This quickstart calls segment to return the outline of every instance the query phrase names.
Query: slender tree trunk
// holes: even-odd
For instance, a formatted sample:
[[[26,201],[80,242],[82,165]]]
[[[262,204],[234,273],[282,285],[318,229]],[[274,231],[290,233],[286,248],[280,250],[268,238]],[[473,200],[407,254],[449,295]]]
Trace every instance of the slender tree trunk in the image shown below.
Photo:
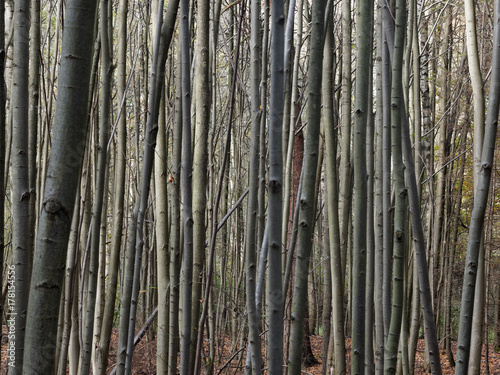
[[[183,271],[182,310],[183,316],[181,334],[181,354],[180,371],[181,375],[188,375],[190,367],[190,352],[192,317],[192,308],[191,304],[192,296],[193,270],[193,213],[192,204],[193,200],[192,185],[192,164],[191,141],[191,85],[190,68],[191,64],[190,53],[189,6],[189,0],[181,0],[180,5],[180,23],[182,82],[182,117],[183,121],[182,142],[182,183],[184,236]]]
[[[341,248],[339,232],[340,232],[338,201],[337,164],[336,129],[338,120],[335,114],[334,81],[335,75],[334,66],[334,43],[333,26],[330,22],[326,24],[323,83],[323,108],[325,127],[326,166],[327,192],[328,217],[330,249],[329,251],[332,277],[332,339],[329,346],[334,349],[328,351],[334,353],[334,374],[342,374],[346,372],[344,326],[344,284],[342,275]],[[327,371],[332,372],[332,368]]]
[[[157,151],[155,155],[154,175],[155,181],[155,226],[157,253],[158,287],[158,315],[157,352],[156,361],[157,373],[166,374],[168,370],[168,365],[169,307],[170,282],[169,267],[169,238],[167,176],[168,171],[167,158],[167,140],[164,93],[163,91],[162,96],[160,112],[158,123]]]
[[[58,90],[58,97],[51,151],[37,237],[37,251],[34,264],[27,321],[26,344],[24,354],[26,365],[23,370],[25,374],[55,373],[55,357],[57,320],[70,226],[79,177],[75,170],[80,171],[83,152],[85,148],[86,116],[92,55],[94,27],[97,1],[70,0],[66,4],[65,29],[62,47],[62,54]],[[75,102],[84,103],[75,107]]]
[[[366,246],[366,267],[365,320],[365,371],[370,374],[374,374],[374,319],[375,267],[375,255],[374,220],[375,216],[374,193],[374,130],[373,95],[369,95],[367,109],[366,152],[367,182],[367,226],[366,235],[367,239]],[[370,61],[369,93],[373,92],[373,77],[372,70],[373,66],[371,58]]]
[[[297,244],[297,254],[294,285],[290,347],[288,373],[292,375],[301,373],[305,314],[307,307],[307,286],[309,270],[310,256],[312,245],[312,232],[314,224],[316,176],[317,172],[321,113],[321,96],[323,55],[324,43],[323,39],[325,2],[321,0],[313,2],[312,15],[312,22],[310,52],[311,59],[309,69],[309,79],[308,124],[307,128],[304,163],[304,178],[300,194],[298,237]]]
[[[204,275],[206,227],[205,219],[207,198],[206,194],[208,157],[208,137],[210,117],[210,103],[209,64],[209,16],[210,4],[209,0],[198,0],[197,5],[196,51],[194,85],[196,121],[194,135],[193,177],[193,242],[194,260],[193,269],[192,321],[191,333],[192,337],[191,346],[191,357],[195,356],[198,331],[205,329],[198,326],[202,294],[202,286]],[[193,371],[195,363],[194,359],[191,363],[191,371]]]
[[[376,72],[376,99],[375,134],[375,160],[374,203],[375,215],[374,220],[375,242],[375,256],[374,285],[375,293],[374,297],[375,335],[374,349],[375,363],[374,374],[383,375],[384,357],[384,346],[385,342],[384,331],[384,321],[383,286],[384,278],[383,271],[384,249],[384,212],[383,197],[384,193],[383,188],[383,177],[384,173],[383,166],[384,142],[383,139],[384,127],[383,114],[384,110],[383,93],[382,51],[385,47],[383,33],[382,16],[379,11],[377,18],[377,25]]]
[[[269,272],[267,292],[269,323],[269,341],[267,349],[268,371],[270,375],[282,374],[283,354],[283,322],[282,265],[281,261],[282,245],[281,241],[282,225],[282,183],[283,179],[282,164],[282,133],[283,119],[284,59],[283,55],[284,41],[284,5],[282,0],[272,1],[271,22],[271,70],[269,144],[268,222],[269,228]]]
[[[30,89],[29,102],[29,151],[28,155],[29,163],[29,185],[30,193],[29,197],[30,201],[29,205],[30,227],[30,252],[29,257],[31,270],[32,264],[34,247],[36,232],[35,234],[37,217],[37,167],[36,163],[37,157],[37,146],[39,109],[40,85],[41,30],[40,23],[41,14],[40,9],[40,1],[31,1],[30,18],[30,44],[29,59],[30,63],[29,84]]]
[[[61,347],[59,357],[57,372],[58,375],[64,375],[67,371],[68,356],[70,341],[70,336],[73,322],[72,320],[74,295],[76,294],[77,289],[75,288],[77,277],[77,261],[78,239],[80,224],[80,208],[81,200],[78,192],[75,202],[75,206],[73,214],[71,232],[68,244],[68,256],[66,264],[66,271],[64,283],[64,295],[63,299],[64,307],[63,311],[64,317],[64,321]],[[80,186],[77,190],[80,191]]]
[[[172,226],[171,227],[171,236],[172,236],[170,252],[170,300],[169,323],[169,340],[168,375],[177,374],[177,356],[179,349],[179,299],[180,277],[181,229],[181,208],[180,204],[181,198],[180,193],[181,171],[182,131],[182,113],[181,106],[182,102],[181,93],[181,68],[179,64],[177,68],[175,108],[174,118],[173,141],[171,182],[172,186],[169,192],[170,201],[172,202],[171,213]]]
[[[490,97],[488,106],[484,141],[481,159],[481,171],[478,178],[477,188],[475,192],[474,206],[471,217],[469,236],[461,302],[459,332],[457,356],[457,365],[455,369],[455,374],[466,374],[468,368],[471,338],[473,307],[478,259],[489,189],[495,144],[500,97],[500,1],[495,1],[494,38],[492,57],[492,69],[490,91]]]
[[[396,373],[397,354],[400,336],[403,310],[404,288],[405,249],[406,242],[405,238],[406,208],[406,190],[404,180],[404,170],[401,131],[404,112],[401,108],[404,106],[402,86],[402,70],[406,22],[406,2],[404,0],[396,2],[396,13],[394,43],[392,66],[391,111],[391,127],[393,170],[395,195],[394,222],[394,244],[392,308],[390,324],[384,358],[384,373]]]
[[[249,337],[251,361],[251,373],[255,375],[261,374],[261,369],[262,365],[259,316],[257,309],[256,291],[257,275],[257,226],[259,171],[259,152],[261,117],[262,113],[260,107],[260,88],[261,38],[260,31],[261,27],[260,16],[261,11],[260,4],[260,0],[252,0],[251,5],[251,82],[251,101],[252,105],[251,112],[251,136],[249,170],[249,192],[247,212],[247,221],[245,249],[246,253],[246,292],[247,294],[246,303],[248,315]]]
[[[10,284],[13,288],[9,290],[6,307],[8,315],[7,322],[13,327],[15,336],[15,358],[8,361],[15,366],[9,366],[9,374],[21,374],[23,367],[23,356],[25,348],[24,340],[26,329],[26,312],[27,308],[30,278],[30,228],[29,205],[30,201],[29,192],[29,140],[28,136],[29,128],[28,124],[29,114],[28,102],[29,96],[29,84],[28,80],[29,64],[29,0],[15,1],[14,8],[14,42],[12,100],[12,154],[11,158],[12,204],[12,247],[13,251],[11,271],[15,278],[15,283]]]
[[[365,322],[366,260],[367,231],[367,188],[366,145],[368,112],[372,110],[369,106],[370,85],[373,25],[373,1],[364,1],[359,4],[358,23],[364,27],[358,29],[357,43],[358,47],[358,61],[356,71],[356,91],[354,115],[354,141],[353,145],[354,157],[354,192],[353,215],[353,240],[352,263],[352,335],[351,358],[351,373],[356,374],[362,374],[365,370]]]
[[[342,266],[341,268],[344,281],[345,277],[347,259],[348,237],[350,230],[351,223],[350,216],[352,200],[351,163],[351,114],[352,106],[351,102],[352,94],[352,38],[351,4],[351,0],[342,1],[342,66],[341,99],[341,161],[339,173],[340,177],[339,202],[340,238],[342,250]]]
[[[108,278],[109,279],[103,315],[103,321],[96,355],[98,360],[98,373],[104,375],[107,367],[111,334],[114,315],[120,255],[122,247],[122,239],[124,211],[125,187],[126,159],[126,125],[127,115],[125,102],[126,98],[126,43],[128,4],[128,0],[120,0],[118,16],[119,30],[117,73],[117,97],[120,108],[119,116],[117,124],[115,150],[114,162],[115,168],[114,185],[113,206],[113,219],[111,239],[110,260]]]
[[[83,346],[81,350],[80,368],[79,372],[84,375],[90,372],[93,349],[94,316],[96,305],[99,261],[100,235],[100,230],[105,196],[107,167],[107,156],[108,152],[107,147],[109,136],[109,121],[111,102],[111,87],[112,73],[110,52],[111,48],[108,32],[108,0],[100,0],[100,28],[101,50],[102,61],[101,65],[102,91],[102,97],[97,155],[96,185],[92,213],[92,223],[88,287],[85,317],[85,325],[83,335]]]

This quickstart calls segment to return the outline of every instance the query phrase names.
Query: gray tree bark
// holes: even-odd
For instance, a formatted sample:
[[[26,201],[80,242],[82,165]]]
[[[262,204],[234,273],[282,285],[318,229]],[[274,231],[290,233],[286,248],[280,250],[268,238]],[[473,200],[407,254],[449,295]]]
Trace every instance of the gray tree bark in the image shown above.
[[[394,46],[392,62],[391,112],[391,129],[393,168],[393,174],[395,194],[394,223],[394,245],[392,299],[392,307],[390,325],[386,343],[384,358],[384,373],[396,373],[396,366],[403,310],[404,288],[404,276],[406,245],[405,234],[406,214],[406,189],[404,179],[404,169],[402,147],[402,123],[404,112],[402,108],[404,104],[402,80],[402,70],[406,22],[406,1],[397,1],[395,11],[396,15],[395,24]]]
[[[181,185],[182,189],[183,204],[182,208],[183,218],[184,240],[184,249],[182,267],[183,271],[182,300],[182,313],[183,315],[181,333],[181,352],[180,371],[181,375],[188,375],[190,367],[190,352],[192,317],[192,306],[193,260],[193,217],[192,168],[191,135],[191,85],[190,68],[191,64],[190,51],[189,0],[181,0],[180,5],[180,29],[182,84],[182,120],[183,124],[182,139],[182,181]]]
[[[249,170],[249,192],[247,212],[247,221],[245,250],[246,254],[246,303],[248,318],[250,348],[248,353],[251,357],[251,373],[255,375],[261,374],[262,361],[261,352],[260,328],[259,319],[260,315],[257,310],[256,288],[257,280],[257,222],[259,183],[259,152],[261,119],[262,113],[260,106],[260,95],[261,35],[260,31],[261,27],[260,16],[261,11],[260,0],[251,0],[251,63],[250,67],[251,73],[251,136]]]
[[[354,165],[353,232],[352,271],[352,335],[351,358],[351,373],[356,374],[361,374],[365,372],[365,324],[366,260],[367,232],[367,186],[366,145],[368,112],[372,110],[369,106],[370,84],[373,31],[373,1],[366,0],[359,3],[358,16],[358,24],[364,26],[359,28],[357,33],[358,55],[356,73],[356,86],[354,116],[354,136],[353,143]]]
[[[119,5],[118,18],[119,38],[118,43],[117,66],[117,97],[120,108],[119,117],[117,121],[114,163],[115,167],[113,203],[113,220],[111,236],[110,259],[108,279],[108,287],[106,291],[106,299],[103,314],[103,320],[100,335],[100,339],[97,346],[96,353],[98,374],[104,375],[108,361],[111,333],[114,316],[120,255],[120,251],[122,248],[122,239],[124,216],[125,184],[126,164],[126,127],[127,113],[125,104],[126,96],[126,68],[128,0],[121,0]]]
[[[282,374],[283,354],[283,312],[282,277],[282,262],[281,258],[282,250],[281,236],[282,230],[282,200],[283,166],[282,153],[283,100],[284,84],[284,30],[285,18],[283,0],[272,1],[271,20],[271,69],[269,143],[269,171],[268,196],[269,251],[268,255],[269,273],[267,291],[267,295],[269,322],[269,343],[267,348],[268,370],[270,375]]]
[[[66,3],[65,30],[63,38],[61,63],[58,90],[58,96],[51,150],[37,236],[37,252],[34,261],[27,320],[24,374],[36,374],[41,373],[50,374],[55,372],[55,358],[57,322],[71,220],[79,177],[75,171],[80,171],[85,141],[89,87],[96,8],[97,1],[70,0]]]
[[[83,346],[80,353],[80,364],[79,373],[84,375],[90,372],[93,349],[94,317],[96,306],[99,260],[100,238],[100,232],[102,217],[105,195],[106,186],[107,163],[109,132],[109,125],[111,102],[111,82],[112,78],[111,55],[110,57],[111,47],[110,40],[108,34],[108,0],[100,0],[100,17],[99,22],[101,46],[101,60],[102,98],[99,128],[99,136],[97,148],[97,157],[96,184],[92,212],[92,223],[90,253],[88,286],[87,293],[86,309],[84,317],[85,326],[83,332]]]
[[[309,76],[308,110],[307,114],[308,124],[305,139],[305,152],[303,166],[303,179],[302,188],[298,197],[299,201],[299,208],[297,250],[292,311],[290,349],[288,363],[288,373],[292,375],[301,373],[305,317],[307,306],[307,288],[312,240],[312,233],[314,225],[315,199],[319,145],[321,113],[321,98],[324,42],[324,21],[325,1],[320,0],[313,2],[312,13]]]
[[[333,366],[333,374],[342,374],[346,371],[344,325],[344,285],[342,273],[339,214],[338,199],[338,192],[337,145],[337,136],[336,131],[338,120],[335,114],[334,79],[335,75],[334,66],[334,43],[333,26],[331,22],[326,24],[323,83],[323,111],[325,126],[325,136],[326,158],[325,163],[328,167],[326,171],[327,199],[330,249],[330,257],[332,280],[332,339],[329,346],[333,349],[328,351],[333,354],[334,361]]]
[[[481,168],[475,193],[474,205],[471,217],[466,261],[465,265],[461,305],[457,355],[456,374],[466,374],[468,368],[470,348],[473,311],[478,259],[488,197],[495,146],[500,98],[500,0],[494,2],[495,9],[494,36],[492,58],[492,67],[490,91],[482,153],[481,158]]]
[[[9,285],[14,288],[9,290],[6,306],[9,326],[13,326],[15,337],[15,357],[13,366],[9,366],[9,374],[21,374],[23,366],[24,340],[26,329],[26,312],[27,308],[30,278],[30,256],[31,252],[30,229],[30,221],[29,162],[29,141],[28,137],[29,129],[29,110],[28,106],[29,94],[29,16],[30,0],[21,0],[14,3],[14,47],[12,77],[12,152],[11,158],[12,204],[12,247],[13,251],[12,264],[16,282]]]

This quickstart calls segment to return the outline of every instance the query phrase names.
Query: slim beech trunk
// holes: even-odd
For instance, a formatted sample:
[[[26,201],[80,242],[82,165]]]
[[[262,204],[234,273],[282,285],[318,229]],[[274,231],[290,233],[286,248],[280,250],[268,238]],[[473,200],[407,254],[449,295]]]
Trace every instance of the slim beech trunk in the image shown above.
[[[30,267],[32,267],[32,262],[34,247],[37,216],[36,206],[37,198],[37,168],[36,164],[37,154],[37,146],[39,106],[40,70],[40,57],[41,53],[40,49],[41,37],[40,16],[41,18],[40,5],[40,0],[31,0],[30,19],[30,44],[29,59],[30,63],[29,84],[30,89],[29,100],[29,153],[28,157],[29,161],[29,176],[30,202],[29,206],[30,226]]]
[[[334,38],[332,21],[326,24],[324,61],[323,88],[323,110],[325,126],[325,133],[326,161],[327,195],[330,253],[330,259],[332,279],[332,333],[333,339],[330,343],[331,350],[334,354],[334,374],[342,374],[346,371],[344,325],[344,286],[341,267],[341,249],[339,231],[338,186],[337,180],[338,172],[337,168],[336,129],[338,120],[335,114],[334,81],[335,75],[334,66]],[[328,371],[332,371],[331,367]]]
[[[182,139],[182,186],[183,207],[184,248],[183,259],[182,312],[183,316],[181,334],[181,350],[180,371],[181,375],[188,375],[190,367],[190,353],[192,314],[191,302],[192,298],[193,266],[193,213],[192,204],[193,200],[192,185],[192,163],[191,140],[191,85],[190,68],[191,64],[190,51],[189,6],[189,0],[181,0],[180,7],[180,30],[182,81],[182,120],[183,124]]]
[[[500,97],[500,1],[496,0],[494,4],[495,8],[494,39],[492,57],[492,68],[489,100],[481,161],[481,169],[478,179],[477,188],[475,192],[474,205],[471,217],[466,261],[465,266],[461,305],[457,357],[456,374],[467,374],[470,349],[473,309],[479,249],[485,217],[494,153]]]
[[[372,110],[368,105],[371,101],[369,97],[370,93],[370,84],[373,30],[373,1],[367,0],[360,2],[358,12],[358,24],[363,26],[358,29],[357,43],[358,47],[358,61],[356,71],[356,87],[354,117],[354,136],[353,143],[354,165],[354,192],[353,215],[353,240],[352,263],[352,335],[351,358],[351,374],[363,374],[365,366],[365,319],[366,263],[367,225],[367,187],[366,144],[368,112]]]
[[[391,113],[391,127],[393,170],[395,197],[394,220],[394,243],[392,307],[390,325],[385,349],[384,362],[384,373],[396,373],[396,367],[403,309],[404,287],[405,251],[406,243],[405,239],[406,209],[406,190],[404,180],[404,166],[403,162],[401,130],[404,111],[401,109],[404,105],[402,79],[402,70],[406,24],[406,0],[399,0],[396,4],[396,10],[394,44],[392,63]]]
[[[352,41],[351,0],[342,1],[342,60],[341,105],[341,161],[339,173],[340,177],[339,201],[340,237],[342,252],[342,264],[341,268],[343,280],[345,281],[346,264],[347,255],[349,227],[351,226],[350,214],[352,202],[351,159],[351,147],[352,91]]]
[[[375,215],[374,220],[375,242],[375,255],[374,286],[375,290],[374,301],[374,313],[375,319],[374,324],[375,328],[374,349],[375,363],[374,374],[383,375],[384,349],[385,339],[384,335],[383,292],[383,279],[384,235],[383,220],[384,216],[383,195],[383,150],[384,146],[383,139],[384,126],[383,117],[384,106],[383,99],[383,92],[382,51],[385,47],[383,41],[382,13],[378,12],[377,19],[377,26],[376,71],[376,105],[375,128],[375,160],[374,205]]]
[[[66,265],[66,271],[64,285],[64,294],[63,299],[64,307],[63,311],[64,317],[64,321],[61,347],[59,355],[57,374],[62,375],[67,373],[68,356],[70,340],[70,336],[72,327],[72,316],[73,298],[76,293],[76,289],[73,287],[76,285],[77,275],[77,269],[76,264],[78,244],[78,236],[80,224],[80,209],[81,201],[78,191],[75,201],[75,206],[73,214],[71,232],[68,245],[68,255]],[[80,192],[80,187],[78,189]]]
[[[28,303],[28,299],[30,276],[30,249],[29,192],[29,156],[28,127],[28,108],[29,84],[28,80],[29,64],[29,0],[15,1],[14,18],[14,47],[12,82],[12,154],[11,158],[12,204],[12,247],[13,251],[12,264],[9,269],[15,277],[15,283],[9,284],[14,288],[9,290],[6,306],[8,326],[13,326],[15,337],[15,359],[8,362],[14,362],[14,366],[9,366],[9,374],[21,374],[23,366],[24,342],[26,327],[26,311]]]
[[[158,307],[157,352],[156,361],[157,373],[166,374],[168,370],[168,363],[169,305],[169,257],[168,251],[169,245],[168,208],[167,175],[168,170],[167,163],[167,142],[166,123],[164,94],[163,90],[160,105],[160,113],[158,123],[157,150],[155,154],[154,168],[155,204],[155,229],[157,253],[158,287]]]
[[[211,108],[209,74],[209,20],[210,0],[198,0],[197,5],[196,52],[194,81],[194,101],[196,117],[194,136],[193,175],[193,262],[193,274],[192,317],[193,321],[191,329],[191,357],[194,358],[198,332],[204,328],[198,326],[202,293],[202,285],[204,277],[206,228],[205,218],[206,216],[207,194],[208,138]],[[194,359],[191,363],[191,373],[194,368]]]
[[[484,136],[485,102],[483,84],[477,38],[475,4],[469,0],[464,0],[465,19],[468,65],[473,95],[474,125],[474,191],[476,191],[481,167],[481,156]],[[484,310],[484,286],[482,280],[476,286],[474,305],[474,311],[479,312],[475,314],[474,313],[472,330],[475,331],[472,338],[470,367],[469,369],[471,373],[475,373],[481,365],[482,341],[482,336],[483,314],[479,313]],[[479,278],[484,277],[484,270],[485,266],[484,257],[484,241],[483,239],[479,253],[478,272]]]
[[[128,0],[121,0],[119,5],[118,20],[119,35],[117,60],[117,97],[120,108],[116,131],[116,137],[114,161],[115,165],[113,204],[113,222],[111,232],[110,260],[108,278],[109,279],[103,315],[103,320],[100,335],[100,339],[97,345],[96,353],[98,373],[104,375],[107,367],[111,334],[114,315],[119,267],[120,254],[122,247],[122,239],[124,216],[125,184],[126,162],[126,123],[127,117],[126,106],[124,105],[126,88],[126,53],[127,49],[126,44],[128,4]]]
[[[58,96],[51,150],[41,212],[39,222],[37,238],[37,252],[34,262],[27,321],[24,374],[51,374],[55,372],[55,355],[57,328],[57,322],[69,233],[85,143],[88,99],[96,5],[96,1],[69,0],[66,4],[65,25],[62,47],[62,54],[58,90]]]
[[[324,42],[324,22],[325,0],[317,0],[313,3],[312,12],[312,19],[309,74],[309,96],[307,117],[308,121],[303,169],[303,182],[300,194],[298,229],[297,250],[292,311],[292,315],[288,373],[292,375],[301,373],[304,327],[307,304],[307,286],[309,270],[310,256],[312,245],[312,234],[314,223],[316,178],[318,161],[321,112],[322,71]]]
[[[366,284],[365,305],[366,309],[365,320],[365,371],[370,374],[374,374],[374,295],[375,291],[374,286],[375,249],[374,224],[375,207],[374,202],[374,125],[373,100],[373,95],[369,95],[368,101],[366,148],[367,186],[367,227],[366,234],[367,238],[366,247]],[[373,92],[373,76],[372,72],[373,68],[372,60],[370,58],[369,93]]]
[[[179,345],[179,298],[180,276],[181,230],[180,182],[181,178],[181,161],[182,139],[181,82],[181,67],[177,64],[176,90],[173,135],[172,168],[171,181],[172,185],[169,192],[169,196],[172,203],[171,212],[171,219],[172,223],[171,230],[170,265],[170,300],[169,323],[169,341],[168,374],[171,375],[177,374],[177,357]]]
[[[125,373],[125,368],[127,353],[128,331],[132,293],[133,277],[135,257],[135,249],[137,226],[137,215],[138,208],[136,207],[132,213],[128,223],[128,229],[123,270],[121,294],[121,301],[119,327],[119,334],[117,352],[116,374],[121,375]]]
[[[283,320],[282,267],[281,255],[282,251],[281,235],[282,231],[282,184],[283,180],[282,165],[282,132],[283,120],[284,58],[283,54],[284,42],[284,27],[285,21],[283,0],[272,1],[271,22],[271,70],[269,144],[269,168],[268,201],[269,251],[268,255],[269,271],[267,295],[269,322],[269,343],[267,348],[268,370],[270,375],[282,374],[283,354]]]
[[[109,136],[109,124],[111,101],[111,83],[112,77],[111,58],[110,54],[111,48],[110,40],[108,34],[108,0],[100,0],[100,20],[101,58],[102,100],[99,127],[99,135],[97,155],[96,184],[92,213],[92,224],[89,269],[89,277],[85,317],[84,319],[85,325],[83,333],[83,346],[81,349],[80,367],[79,372],[84,375],[90,372],[93,349],[94,317],[96,306],[96,302],[98,278],[100,240],[100,232],[103,208],[106,204],[104,202],[105,197],[107,168],[107,156],[108,152],[107,147]]]
[[[473,0],[464,0],[465,25],[466,31],[466,39],[467,53],[469,72],[473,94],[474,110],[474,164],[474,191],[477,187],[477,181],[481,168],[481,157],[484,135],[485,104],[483,84],[478,47],[476,24],[476,20],[475,5]]]
[[[260,88],[261,38],[260,31],[261,27],[260,16],[260,0],[251,0],[251,67],[251,136],[249,170],[249,192],[247,214],[246,245],[246,292],[247,294],[246,303],[248,315],[249,337],[251,362],[251,373],[255,375],[261,374],[261,369],[262,365],[259,316],[257,309],[256,291],[257,263],[257,225],[259,173],[259,152],[261,117],[262,113],[260,107]]]
[[[257,242],[260,246],[263,241],[266,224],[266,217],[265,213],[266,209],[266,202],[265,198],[266,186],[266,181],[265,177],[267,160],[266,155],[266,135],[268,92],[268,64],[269,50],[268,46],[269,38],[269,14],[270,8],[269,4],[265,1],[263,12],[263,28],[262,47],[261,82],[261,103],[260,107],[262,112],[260,130],[260,139],[259,152],[260,156],[259,163],[259,187],[258,210],[258,229]]]

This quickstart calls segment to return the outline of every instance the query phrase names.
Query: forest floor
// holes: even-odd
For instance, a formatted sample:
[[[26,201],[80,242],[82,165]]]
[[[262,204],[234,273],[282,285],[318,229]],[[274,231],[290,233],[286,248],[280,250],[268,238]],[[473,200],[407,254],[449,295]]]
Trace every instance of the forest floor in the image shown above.
[[[156,342],[152,341],[148,342],[145,337],[136,347],[134,353],[132,374],[137,375],[149,375],[156,374]],[[225,345],[221,351],[222,355],[216,366],[215,374],[224,374],[231,375],[243,373],[244,361],[244,350],[231,349],[231,342],[227,339],[224,341]],[[486,358],[489,357],[489,374],[493,374],[500,375],[500,353],[496,353],[490,343],[487,354],[483,347],[481,374],[487,374]],[[302,373],[308,375],[316,375],[321,374],[322,366],[322,338],[319,336],[311,336],[311,343],[314,354],[320,363],[314,367],[303,368]],[[422,369],[422,365],[424,361],[424,340],[419,340],[416,357],[415,374],[426,374]],[[6,358],[7,344],[6,329],[4,325],[2,339],[0,375],[7,374]],[[116,329],[112,336],[112,355],[110,356],[108,374],[114,368],[116,357],[114,354],[118,337],[118,333]],[[447,358],[444,352],[441,352],[443,374],[453,374],[454,370],[450,366]],[[347,356],[346,360],[349,368],[350,358],[350,339],[346,339]],[[452,352],[456,353],[456,343],[452,342]],[[347,374],[351,374],[348,369]]]

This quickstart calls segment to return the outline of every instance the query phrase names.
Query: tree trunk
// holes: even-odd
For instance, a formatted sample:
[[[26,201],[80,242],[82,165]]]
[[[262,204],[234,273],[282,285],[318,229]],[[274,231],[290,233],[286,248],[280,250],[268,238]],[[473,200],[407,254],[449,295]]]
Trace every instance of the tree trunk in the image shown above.
[[[180,31],[182,82],[182,121],[183,125],[182,138],[182,187],[183,207],[184,250],[183,257],[182,314],[183,314],[181,334],[181,350],[180,375],[188,375],[190,367],[190,352],[192,317],[192,308],[191,304],[192,298],[193,268],[193,216],[192,169],[191,136],[191,79],[190,75],[191,71],[190,44],[189,11],[189,0],[181,0],[180,5]]]
[[[7,321],[14,331],[15,339],[15,356],[8,361],[14,365],[9,367],[9,374],[21,374],[23,367],[23,356],[25,348],[26,316],[30,278],[30,220],[29,163],[28,114],[29,84],[28,80],[29,64],[29,0],[15,1],[14,18],[14,42],[12,100],[12,154],[11,158],[12,204],[12,247],[13,251],[12,264],[9,268],[10,274],[16,280],[11,283],[6,303]]]
[[[334,44],[333,26],[330,22],[326,24],[323,83],[323,109],[325,128],[326,166],[326,177],[329,235],[330,249],[329,249],[332,280],[332,332],[333,340],[331,340],[329,353],[333,353],[334,374],[342,374],[346,372],[344,325],[344,284],[342,275],[341,262],[340,226],[339,222],[337,168],[336,131],[338,121],[335,114],[334,81],[335,75]],[[332,372],[331,368],[327,371]]]
[[[268,256],[269,272],[267,292],[269,323],[269,341],[267,349],[268,371],[270,375],[282,374],[283,356],[283,324],[282,263],[281,257],[282,249],[281,237],[282,229],[282,183],[283,179],[282,164],[282,133],[283,119],[284,63],[283,59],[284,39],[284,5],[282,1],[272,1],[271,22],[271,68],[269,143],[268,221],[269,231],[269,251]]]
[[[292,311],[292,317],[288,373],[291,375],[301,373],[304,326],[307,307],[307,284],[309,271],[310,255],[312,244],[312,232],[314,223],[316,180],[318,161],[321,112],[321,96],[323,53],[324,45],[323,38],[325,1],[319,0],[313,3],[312,14],[312,22],[310,52],[311,59],[309,69],[309,96],[307,117],[308,121],[303,169],[303,181],[299,199],[299,212],[297,250]]]
[[[79,177],[75,170],[80,171],[83,152],[85,148],[86,116],[92,55],[93,35],[97,1],[69,0],[66,5],[65,30],[62,47],[62,54],[58,90],[58,98],[50,156],[37,238],[37,252],[34,263],[27,321],[25,356],[27,365],[23,368],[24,374],[55,373],[55,357],[57,320],[70,226]],[[83,101],[82,105],[75,106],[74,103]]]
[[[405,237],[406,211],[406,191],[404,179],[404,167],[403,163],[401,129],[404,112],[402,109],[404,102],[402,87],[402,70],[406,22],[406,2],[402,0],[397,2],[396,9],[394,44],[392,67],[391,110],[391,130],[394,186],[395,192],[394,223],[394,243],[392,307],[391,316],[384,357],[384,373],[396,373],[397,354],[400,337],[403,310],[404,288],[405,249],[406,243]]]
[[[101,51],[102,60],[101,67],[102,91],[102,98],[99,129],[99,136],[97,150],[96,184],[94,198],[92,213],[92,224],[90,254],[88,290],[87,294],[86,309],[84,317],[85,326],[83,333],[83,346],[81,349],[80,367],[79,372],[84,375],[90,372],[93,349],[94,317],[96,306],[99,260],[100,238],[100,231],[105,195],[106,185],[107,163],[109,131],[109,121],[111,102],[111,83],[112,77],[111,58],[110,54],[111,48],[110,40],[108,34],[108,0],[100,0],[100,21],[99,25],[100,29]]]
[[[500,97],[500,1],[495,1],[494,36],[490,96],[487,113],[486,127],[481,160],[481,171],[478,178],[477,188],[475,192],[474,206],[471,217],[466,261],[465,266],[460,314],[459,335],[458,342],[456,374],[466,374],[468,368],[470,348],[473,311],[473,305],[475,290],[478,259],[489,189],[495,144]]]
[[[368,114],[371,109],[369,105],[370,85],[373,25],[373,1],[364,1],[359,4],[358,23],[364,27],[358,29],[357,41],[358,47],[358,55],[354,117],[354,140],[353,144],[354,164],[354,192],[353,215],[353,240],[352,263],[352,327],[351,370],[352,374],[362,374],[365,370],[365,333],[366,263],[367,225],[367,188],[366,145]]]

